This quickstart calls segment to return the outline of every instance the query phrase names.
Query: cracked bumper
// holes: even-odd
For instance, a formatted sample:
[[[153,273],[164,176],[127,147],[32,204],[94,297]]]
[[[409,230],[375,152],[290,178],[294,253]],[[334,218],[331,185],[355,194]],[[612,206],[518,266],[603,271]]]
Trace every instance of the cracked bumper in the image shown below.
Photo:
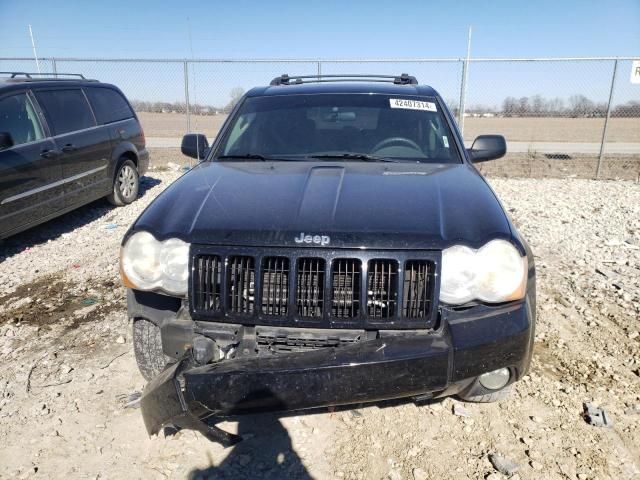
[[[201,430],[193,425],[205,418],[262,411],[295,410],[378,401],[429,394],[436,396],[454,394],[467,386],[480,374],[504,367],[511,368],[513,381],[518,380],[526,371],[530,362],[533,336],[533,323],[529,304],[524,301],[518,304],[502,308],[477,309],[472,312],[443,312],[444,328],[438,333],[419,333],[409,336],[389,336],[335,349],[324,349],[311,352],[237,358],[202,366],[194,366],[188,355],[147,384],[141,400],[142,413],[148,434],[155,434],[168,425]]]

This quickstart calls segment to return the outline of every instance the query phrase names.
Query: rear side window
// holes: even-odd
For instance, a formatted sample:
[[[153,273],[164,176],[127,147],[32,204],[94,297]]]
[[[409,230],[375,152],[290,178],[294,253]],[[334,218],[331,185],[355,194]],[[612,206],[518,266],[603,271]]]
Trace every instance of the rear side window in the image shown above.
[[[93,108],[95,114],[99,124],[106,124],[130,118],[132,118],[134,115],[128,103],[119,92],[108,88],[86,88],[85,91]]]
[[[94,117],[89,105],[81,89],[70,89],[64,90],[34,91],[38,101],[45,111],[46,116],[54,135],[59,135],[70,132],[84,129],[92,127],[96,125]]]
[[[0,99],[0,133],[10,134],[12,145],[18,145],[28,143],[44,138],[43,131],[34,108],[26,94],[22,93]]]

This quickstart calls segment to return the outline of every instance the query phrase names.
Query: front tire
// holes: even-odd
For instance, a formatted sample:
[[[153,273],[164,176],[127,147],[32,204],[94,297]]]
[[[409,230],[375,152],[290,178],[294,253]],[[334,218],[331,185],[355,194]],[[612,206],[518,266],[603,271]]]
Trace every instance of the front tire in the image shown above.
[[[478,382],[476,384],[466,391],[458,394],[459,398],[467,402],[480,403],[494,403],[499,402],[507,398],[510,394],[512,387],[512,383],[499,390],[492,391],[482,387]]]
[[[145,319],[135,319],[133,326],[133,340],[135,357],[140,372],[147,381],[151,380],[164,370],[171,358],[165,355],[162,348],[161,333],[159,327],[153,323]]]
[[[109,202],[116,206],[123,206],[131,203],[137,198],[139,190],[139,176],[137,168],[131,159],[123,159],[118,165],[114,181],[112,193],[107,198]]]

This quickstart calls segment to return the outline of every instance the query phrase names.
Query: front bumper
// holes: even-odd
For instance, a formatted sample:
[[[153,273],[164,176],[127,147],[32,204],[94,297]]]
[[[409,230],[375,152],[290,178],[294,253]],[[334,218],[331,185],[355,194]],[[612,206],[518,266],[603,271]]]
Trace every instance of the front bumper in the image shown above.
[[[468,387],[483,373],[506,367],[511,370],[511,381],[517,381],[528,370],[532,350],[534,317],[531,304],[526,300],[515,304],[498,307],[477,306],[464,311],[442,310],[442,326],[437,332],[414,332],[410,335],[390,335],[339,348],[329,348],[308,352],[236,358],[202,366],[194,365],[188,354],[149,383],[146,387],[141,400],[142,413],[148,434],[157,434],[165,425],[199,430],[213,440],[221,441],[202,420],[228,415],[262,411],[306,409],[427,395],[436,397],[458,393]]]

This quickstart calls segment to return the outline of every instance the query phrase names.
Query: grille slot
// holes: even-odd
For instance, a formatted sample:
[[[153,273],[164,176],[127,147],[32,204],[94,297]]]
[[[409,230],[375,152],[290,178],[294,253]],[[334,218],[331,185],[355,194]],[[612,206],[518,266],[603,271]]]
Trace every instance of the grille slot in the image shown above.
[[[392,260],[373,260],[368,263],[367,284],[367,313],[369,317],[378,318],[388,318],[392,317],[396,314],[397,304],[397,281],[398,265],[396,261]]]
[[[250,314],[254,312],[255,288],[255,265],[254,258],[249,256],[231,256],[228,261],[227,296],[228,294],[228,308],[231,312],[240,313],[246,313]]]
[[[415,260],[406,262],[404,276],[403,311],[403,316],[409,318],[424,318],[428,317],[431,304],[430,295],[430,287],[431,263],[426,261],[419,261]]]
[[[298,314],[305,317],[322,317],[323,313],[323,308],[325,276],[325,260],[317,258],[299,258],[297,264],[296,287],[296,305]]]
[[[339,318],[352,318],[358,316],[360,304],[361,261],[354,259],[338,259],[333,261],[332,270],[332,316]]]
[[[361,332],[349,332],[330,334],[316,334],[304,332],[292,332],[261,330],[256,330],[256,342],[259,351],[264,352],[278,353],[299,352],[314,350],[325,348],[335,348],[354,344],[361,341]]]
[[[262,279],[262,312],[269,315],[286,315],[288,310],[289,274],[289,259],[285,257],[268,257],[263,260]]]
[[[222,290],[221,285],[222,261],[219,256],[205,255],[196,257],[194,264],[196,268],[195,286],[195,300],[196,308],[202,310],[216,311],[221,309],[221,298]]]

